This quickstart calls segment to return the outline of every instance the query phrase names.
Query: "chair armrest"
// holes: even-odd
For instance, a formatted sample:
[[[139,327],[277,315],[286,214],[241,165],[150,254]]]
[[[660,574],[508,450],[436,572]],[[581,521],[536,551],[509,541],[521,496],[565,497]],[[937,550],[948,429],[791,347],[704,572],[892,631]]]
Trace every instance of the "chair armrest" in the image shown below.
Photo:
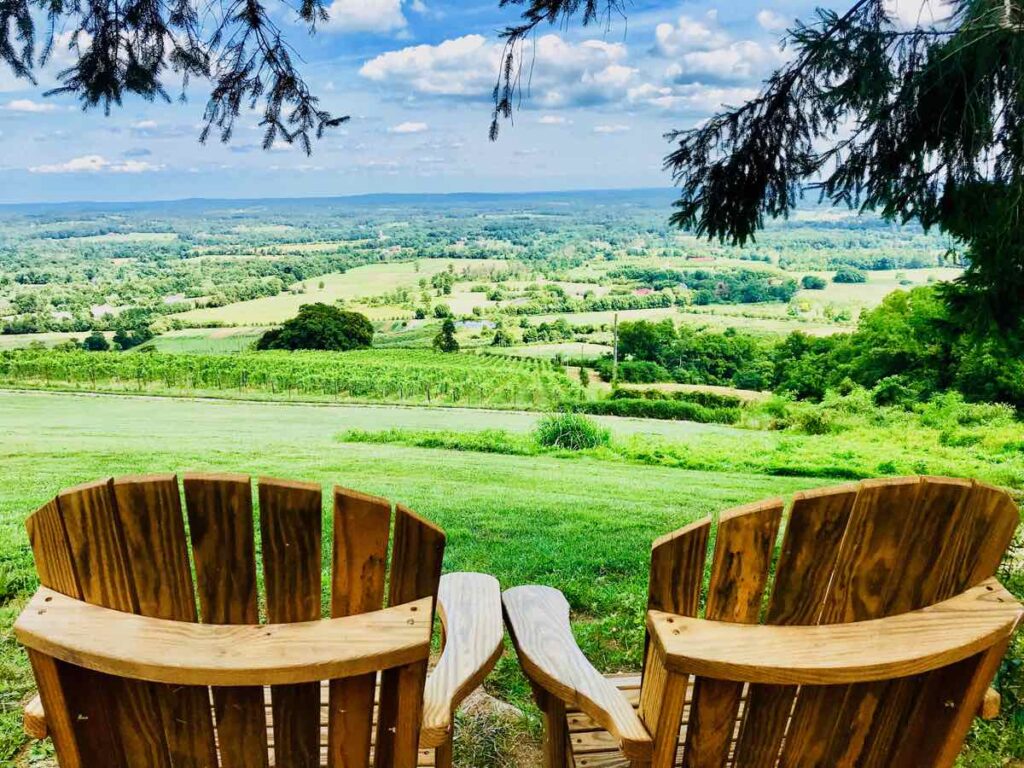
[[[420,740],[421,746],[430,748],[442,745],[450,737],[454,713],[466,696],[479,686],[495,665],[503,650],[503,635],[500,587],[496,579],[489,575],[474,573],[453,573],[441,577],[438,595],[438,611],[444,630],[445,641],[439,661],[428,677],[425,688],[423,718]]]
[[[502,597],[507,624],[521,664],[531,682],[558,699],[581,710],[617,739],[625,756],[632,760],[647,761],[651,759],[652,743],[650,735],[631,705],[618,689],[593,667],[578,646],[571,630],[569,606],[562,593],[555,589],[541,586],[525,586],[507,590]]]
[[[217,625],[155,619],[95,606],[41,587],[18,618],[14,628],[17,639],[25,646],[55,659],[110,675],[169,684],[227,686],[291,684],[358,675],[426,660],[429,654],[431,597],[368,613],[339,618],[287,624],[247,625]]]
[[[809,626],[748,625],[697,619],[655,611],[648,612],[648,624],[657,652],[664,657],[666,668],[674,672],[740,682],[786,685],[824,685],[874,681],[918,674],[958,662],[987,649],[1010,636],[1024,616],[1024,607],[994,579],[989,579],[953,598],[923,609],[876,620],[829,625]]]

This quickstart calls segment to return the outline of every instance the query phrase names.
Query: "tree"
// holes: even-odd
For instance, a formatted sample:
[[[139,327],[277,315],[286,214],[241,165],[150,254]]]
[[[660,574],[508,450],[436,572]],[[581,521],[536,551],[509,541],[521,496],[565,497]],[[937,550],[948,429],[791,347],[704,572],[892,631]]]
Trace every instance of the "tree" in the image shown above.
[[[372,343],[374,329],[367,316],[321,303],[302,305],[297,316],[287,321],[279,328],[267,331],[257,342],[257,350],[283,349],[288,350],[308,349],[340,351],[369,347]]]
[[[198,0],[134,0],[128,5],[110,0],[50,3],[43,0],[3,0],[0,4],[0,65],[5,65],[18,78],[35,83],[34,70],[49,61],[55,45],[66,44],[74,62],[58,74],[59,86],[48,92],[77,95],[85,110],[100,106],[108,113],[130,93],[146,100],[171,100],[165,79],[169,72],[180,78],[182,97],[191,79],[202,78],[212,83],[200,138],[204,142],[214,130],[224,142],[229,140],[242,107],[262,108],[263,145],[266,150],[279,138],[289,143],[296,142],[309,154],[312,140],[349,119],[325,112],[294,65],[295,54],[273,20],[296,12],[311,33],[328,19],[326,0],[303,0],[294,6],[276,2],[269,4],[256,0],[222,0],[204,4]],[[37,23],[45,16],[45,32],[39,33]]]
[[[113,339],[115,345],[123,351],[140,345],[152,339],[155,335],[151,329],[152,313],[144,308],[134,307],[127,309],[118,316],[115,322],[115,333]]]
[[[505,347],[513,346],[515,343],[515,339],[509,331],[505,328],[504,324],[499,322],[499,323],[495,329],[491,344],[492,346]]]
[[[82,341],[82,345],[85,350],[92,351],[109,351],[111,347],[110,343],[102,332],[98,331],[94,331]]]
[[[440,331],[433,340],[433,345],[434,349],[444,353],[458,352],[460,348],[459,343],[455,337],[455,323],[449,316],[444,322]]]
[[[681,191],[671,221],[700,235],[741,245],[751,241],[768,217],[786,217],[808,190],[835,204],[878,211],[888,220],[939,228],[957,241],[967,271],[942,291],[944,299],[976,334],[994,326],[1019,352],[1024,345],[1024,115],[1024,2],[1020,0],[948,0],[948,17],[931,24],[907,26],[889,12],[892,0],[855,0],[845,13],[819,8],[815,20],[798,24],[786,36],[791,58],[767,80],[759,95],[737,107],[727,108],[696,127],[667,134],[676,146],[664,162]],[[510,0],[525,6],[521,23],[505,29],[506,52],[497,84],[491,135],[496,138],[499,119],[510,117],[522,80],[524,40],[542,23],[565,23],[580,15],[584,24],[621,14],[626,0]]]
[[[452,317],[452,312],[449,306],[445,304],[436,304],[433,309],[433,317],[440,319]]]

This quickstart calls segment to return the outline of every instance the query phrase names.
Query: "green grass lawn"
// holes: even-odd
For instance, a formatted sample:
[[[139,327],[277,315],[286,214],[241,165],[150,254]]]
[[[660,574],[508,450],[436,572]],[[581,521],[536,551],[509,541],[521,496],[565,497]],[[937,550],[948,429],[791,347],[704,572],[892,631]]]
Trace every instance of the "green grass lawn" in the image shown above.
[[[564,590],[575,612],[575,629],[586,652],[603,670],[637,669],[640,662],[649,547],[654,538],[700,517],[738,504],[828,483],[820,479],[745,471],[698,471],[594,457],[523,456],[429,449],[400,444],[339,443],[338,435],[348,428],[426,427],[433,419],[451,429],[503,428],[521,432],[532,426],[534,415],[418,409],[337,407],[0,392],[0,452],[0,585],[2,589],[0,667],[0,764],[22,750],[19,705],[33,686],[25,657],[11,636],[11,624],[36,582],[23,524],[25,516],[63,487],[102,476],[162,471],[228,470],[345,485],[404,503],[445,527],[449,537],[444,569],[493,572],[505,587],[526,583],[548,584]],[[674,437],[698,448],[702,441],[737,447],[744,431],[680,424]],[[508,654],[488,684],[492,692],[523,705],[528,691]],[[614,436],[624,439],[643,431],[644,421],[611,420]],[[768,450],[755,440],[749,451]]]

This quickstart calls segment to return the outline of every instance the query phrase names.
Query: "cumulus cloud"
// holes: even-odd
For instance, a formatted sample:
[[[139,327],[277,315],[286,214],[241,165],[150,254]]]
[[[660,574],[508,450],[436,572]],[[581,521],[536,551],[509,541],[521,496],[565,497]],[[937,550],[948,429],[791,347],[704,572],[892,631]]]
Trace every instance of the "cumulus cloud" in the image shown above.
[[[51,103],[41,103],[33,101],[29,99],[15,99],[7,103],[3,109],[9,111],[25,113],[41,113],[52,112],[56,110],[57,106]]]
[[[408,24],[402,8],[402,0],[334,0],[328,8],[329,20],[325,27],[327,31],[387,33],[404,30]]]
[[[759,25],[767,31],[774,32],[778,32],[784,30],[788,25],[787,19],[780,14],[769,9],[764,9],[759,11],[756,18]]]
[[[388,128],[388,132],[394,134],[412,134],[425,132],[429,130],[429,126],[423,122],[404,122]]]
[[[100,155],[86,155],[75,158],[63,163],[34,166],[29,168],[29,172],[42,174],[83,173],[127,173],[132,174],[159,171],[163,166],[137,160],[127,160],[123,162],[112,162]]]
[[[371,81],[392,86],[417,95],[475,99],[489,99],[501,64],[502,44],[473,34],[445,41],[437,45],[418,45],[384,53],[366,62],[360,70],[360,75]],[[524,58],[531,68],[530,97],[523,104],[542,108],[604,103],[621,98],[638,73],[626,64],[628,53],[624,44],[594,40],[571,43],[551,33],[525,46]]]
[[[712,11],[701,20],[682,15],[675,24],[661,24],[656,31],[655,52],[672,60],[664,75],[667,80],[678,83],[704,82],[708,83],[752,81],[759,79],[786,61],[786,54],[776,45],[767,45],[754,40],[734,40],[717,26],[717,18]]]
[[[538,123],[542,125],[560,125],[571,124],[570,120],[563,116],[555,115],[543,115],[538,119]]]
[[[630,126],[622,124],[601,124],[603,125],[598,125],[593,128],[593,132],[597,134],[613,134],[626,132],[630,130]]]
[[[717,12],[711,11],[705,15],[704,21],[685,15],[680,16],[675,24],[661,23],[655,28],[655,50],[663,56],[675,57],[685,52],[695,50],[711,50],[728,44],[730,37],[717,28]]]

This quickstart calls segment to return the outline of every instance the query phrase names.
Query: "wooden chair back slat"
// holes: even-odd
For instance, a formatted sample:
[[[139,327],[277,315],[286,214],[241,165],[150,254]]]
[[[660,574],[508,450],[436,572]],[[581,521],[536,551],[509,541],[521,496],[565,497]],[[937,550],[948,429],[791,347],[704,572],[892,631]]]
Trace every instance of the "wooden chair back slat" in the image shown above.
[[[705,518],[655,541],[652,548],[648,601],[648,610],[659,610],[694,617],[698,615],[712,519]],[[654,739],[652,768],[666,768],[675,764],[678,747],[680,723],[686,691],[690,682],[685,676],[668,676],[661,664],[651,664],[650,650],[645,641],[645,652],[642,691],[638,713]]]
[[[788,518],[771,595],[764,623],[780,625],[812,625],[818,622],[856,495],[857,486],[850,485],[796,494]],[[736,749],[735,765],[752,768],[772,768],[777,760],[797,690],[795,686],[752,685],[749,690],[743,721]]]
[[[757,623],[784,505],[779,499],[738,508],[723,514],[719,522],[713,558],[705,617],[711,620],[741,623]],[[728,758],[744,684],[698,677],[695,681],[683,761],[684,768],[701,768],[724,765]]]
[[[387,500],[340,488],[334,488],[331,607],[331,617],[343,617],[382,608],[384,599],[387,554],[391,522],[391,504]],[[334,680],[330,683],[328,722],[328,768],[365,768],[369,767],[373,722],[372,717],[377,674],[371,673],[363,676]]]
[[[185,499],[194,556],[201,618],[206,623],[229,624],[258,624],[258,602],[250,478],[242,475],[186,475],[184,479]],[[269,765],[263,690],[259,687],[217,687],[213,693],[221,768],[247,768]]]
[[[267,621],[271,623],[287,623],[317,620],[321,617],[321,593],[322,497],[319,485],[261,478],[258,485],[263,566]],[[275,763],[276,768],[320,768],[320,685],[315,683],[304,684],[273,686],[271,692]]]
[[[130,576],[135,588],[139,614],[149,617],[188,622],[198,621],[178,483],[175,475],[167,475],[117,478],[113,484],[113,493],[124,542]],[[176,768],[203,768],[216,765],[216,750],[209,689],[205,687],[152,685],[159,705],[166,742],[172,765]]]
[[[120,741],[109,720],[110,707],[105,695],[94,695],[96,691],[104,689],[108,681],[103,675],[57,661],[51,657],[30,650],[29,655],[41,700],[47,714],[47,724],[58,757],[63,768],[83,768],[94,763],[105,756],[114,767],[124,765]],[[28,518],[27,530],[41,584],[74,598],[82,599],[66,534],[56,499],[49,502]]]
[[[128,613],[138,613],[138,603],[129,567],[112,488],[112,479],[87,484],[62,492],[57,500],[68,541],[72,561],[84,601]],[[163,721],[154,686],[150,683],[114,678],[108,678],[87,696],[105,700],[94,705],[108,707],[111,725],[118,735],[125,767],[148,766],[171,768]]]
[[[428,665],[424,662],[384,671],[381,675],[375,762],[376,768],[412,768],[416,765],[423,695]],[[435,608],[442,568],[445,539],[443,531],[399,504],[395,512],[395,529],[389,588],[389,605],[395,605],[430,596],[434,597],[432,612]]]

